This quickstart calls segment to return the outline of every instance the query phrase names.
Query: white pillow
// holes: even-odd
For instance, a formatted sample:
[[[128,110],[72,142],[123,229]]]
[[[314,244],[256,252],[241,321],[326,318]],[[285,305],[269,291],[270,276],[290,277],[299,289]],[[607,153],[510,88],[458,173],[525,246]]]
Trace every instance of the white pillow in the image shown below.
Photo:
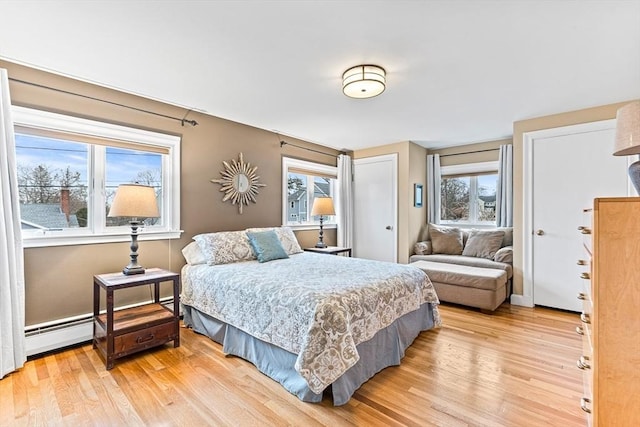
[[[229,232],[219,232],[202,234],[194,236],[193,239],[197,242],[209,265],[226,264],[256,259],[245,231],[233,231]]]
[[[266,228],[249,228],[245,231],[254,232],[267,231],[274,230],[287,255],[291,255],[303,252],[292,229],[289,227],[268,227]]]
[[[193,241],[186,246],[182,249],[182,253],[187,263],[193,265],[206,264],[207,261],[197,242]]]

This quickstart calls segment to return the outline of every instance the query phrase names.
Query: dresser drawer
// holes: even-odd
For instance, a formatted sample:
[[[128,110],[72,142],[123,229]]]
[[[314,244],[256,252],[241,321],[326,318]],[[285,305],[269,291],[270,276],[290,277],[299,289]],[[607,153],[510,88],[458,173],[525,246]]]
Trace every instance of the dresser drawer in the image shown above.
[[[172,322],[158,325],[142,329],[132,332],[114,337],[114,354],[116,358],[162,344],[175,339],[177,336],[176,323]]]

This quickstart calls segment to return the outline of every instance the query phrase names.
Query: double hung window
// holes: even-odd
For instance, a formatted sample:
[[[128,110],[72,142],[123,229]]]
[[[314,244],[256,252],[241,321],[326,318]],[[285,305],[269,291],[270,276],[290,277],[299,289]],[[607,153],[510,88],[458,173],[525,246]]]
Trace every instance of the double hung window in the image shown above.
[[[337,167],[283,157],[283,225],[294,226],[303,226],[319,224],[319,217],[311,217],[310,213],[315,197],[333,197],[336,191],[337,173]],[[323,216],[324,224],[335,224],[335,216]]]
[[[179,151],[180,137],[21,107],[13,107],[22,234],[25,247],[88,243],[127,240],[130,233],[129,218],[108,218],[107,214],[118,186],[124,183],[137,183],[152,186],[156,192],[160,217],[143,219],[142,238],[179,238],[179,180],[180,166]]]

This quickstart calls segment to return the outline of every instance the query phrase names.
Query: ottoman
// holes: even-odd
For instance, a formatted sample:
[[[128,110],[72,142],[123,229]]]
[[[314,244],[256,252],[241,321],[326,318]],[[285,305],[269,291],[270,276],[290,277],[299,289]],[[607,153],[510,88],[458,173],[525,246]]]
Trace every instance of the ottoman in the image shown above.
[[[507,273],[503,270],[427,261],[420,260],[409,264],[424,271],[430,279],[440,300],[444,301],[478,308],[484,311],[493,311],[503,303],[507,297]]]

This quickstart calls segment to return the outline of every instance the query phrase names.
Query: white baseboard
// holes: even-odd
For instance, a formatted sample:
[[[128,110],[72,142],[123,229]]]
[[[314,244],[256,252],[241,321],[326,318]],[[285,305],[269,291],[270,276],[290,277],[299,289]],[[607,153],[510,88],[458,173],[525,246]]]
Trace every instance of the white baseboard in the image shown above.
[[[93,340],[93,314],[86,314],[57,320],[27,327],[25,333],[25,344],[27,357],[77,344]],[[166,297],[161,299],[161,303],[172,310],[173,297]],[[150,303],[151,300],[118,308],[117,310],[138,306],[144,304]]]
[[[515,305],[529,307],[534,307],[534,304],[532,299],[530,296],[526,296],[517,294],[512,294],[510,298],[510,304]]]
[[[88,321],[53,330],[49,330],[34,334],[28,334],[25,338],[25,344],[27,357],[72,345],[92,340],[93,332],[92,319],[89,319]]]

